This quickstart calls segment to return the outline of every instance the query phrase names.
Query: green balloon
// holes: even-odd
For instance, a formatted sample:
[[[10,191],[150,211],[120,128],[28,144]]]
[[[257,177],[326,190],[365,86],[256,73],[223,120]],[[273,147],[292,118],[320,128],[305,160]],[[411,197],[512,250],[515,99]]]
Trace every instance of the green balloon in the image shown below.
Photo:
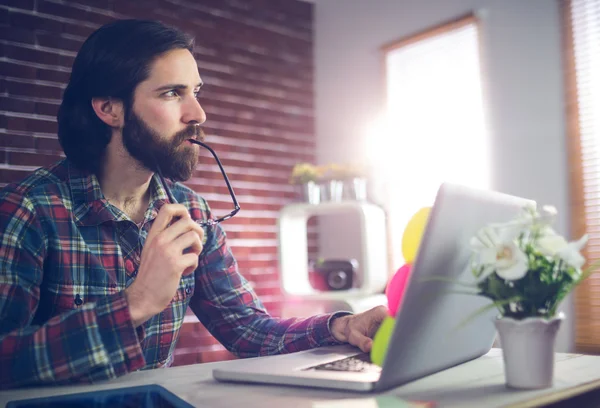
[[[372,346],[370,354],[371,362],[381,367],[382,367],[384,361],[388,346],[389,341],[393,331],[395,323],[395,319],[390,316],[386,316],[374,337]]]

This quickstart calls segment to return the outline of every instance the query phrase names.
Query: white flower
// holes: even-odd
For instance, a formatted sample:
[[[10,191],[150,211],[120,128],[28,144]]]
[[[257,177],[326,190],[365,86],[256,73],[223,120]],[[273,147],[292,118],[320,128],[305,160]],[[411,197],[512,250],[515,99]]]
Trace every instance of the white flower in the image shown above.
[[[586,234],[577,241],[571,242],[565,247],[558,252],[558,257],[568,264],[572,266],[577,269],[580,269],[585,263],[585,259],[580,253],[581,249],[586,245],[588,239],[588,235]]]
[[[552,224],[555,220],[557,213],[557,211],[555,207],[547,205],[542,207],[541,211],[537,211],[535,204],[532,203],[525,206],[516,218],[504,223],[490,224],[495,227],[521,228],[523,230],[529,230],[535,227],[542,228]]]
[[[581,268],[585,264],[585,259],[580,253],[581,250],[587,242],[588,238],[587,234],[576,241],[568,242],[565,238],[558,234],[552,229],[552,228],[548,227],[542,230],[541,236],[537,239],[536,248],[543,254],[549,257],[557,257],[569,265],[577,269]]]
[[[536,242],[536,248],[543,254],[550,257],[555,257],[558,253],[561,250],[567,246],[568,242],[551,227],[544,227],[540,232],[540,236]]]
[[[519,248],[515,242],[520,230],[519,228],[496,226],[496,228],[489,226],[480,230],[477,234],[471,241],[471,245],[479,256],[479,263],[484,266],[484,270],[478,278],[482,280],[486,278],[495,271],[501,278],[508,280],[515,280],[523,278],[528,271],[527,255]]]
[[[556,217],[557,213],[557,209],[554,206],[546,205],[542,207],[542,213],[541,215],[543,218],[551,220],[553,222]]]

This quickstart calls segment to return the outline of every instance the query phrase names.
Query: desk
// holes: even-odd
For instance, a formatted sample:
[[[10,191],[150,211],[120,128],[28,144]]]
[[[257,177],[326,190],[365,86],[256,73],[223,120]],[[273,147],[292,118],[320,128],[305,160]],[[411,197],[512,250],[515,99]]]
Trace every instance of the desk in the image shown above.
[[[551,389],[531,391],[510,390],[505,387],[501,351],[493,348],[488,354],[472,361],[388,391],[384,395],[416,400],[437,400],[439,407],[481,408],[506,407],[521,408],[541,406],[550,402],[552,394],[572,395],[600,387],[600,357],[574,354],[556,354],[555,386]],[[335,407],[341,407],[340,399],[368,399],[358,406],[377,407],[368,403],[378,395],[278,386],[249,385],[218,383],[212,377],[212,369],[232,363],[232,361],[176,367],[132,373],[112,381],[98,384],[64,387],[50,387],[0,392],[0,406],[4,407],[7,402],[12,400],[138,385],[155,383],[161,385],[195,406],[257,408],[284,407],[311,408],[316,405],[320,408],[325,401],[331,401]],[[350,406],[349,400],[343,406]]]

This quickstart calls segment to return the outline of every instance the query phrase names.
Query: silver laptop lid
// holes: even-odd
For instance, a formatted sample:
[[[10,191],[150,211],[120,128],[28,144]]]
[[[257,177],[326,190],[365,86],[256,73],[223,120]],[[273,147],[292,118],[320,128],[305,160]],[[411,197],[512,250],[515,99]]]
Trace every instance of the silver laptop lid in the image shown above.
[[[450,292],[460,288],[451,284],[426,279],[436,276],[442,276],[466,282],[475,282],[469,266],[472,253],[469,247],[469,241],[479,229],[489,223],[506,221],[516,216],[525,205],[534,203],[533,201],[492,191],[486,191],[448,183],[440,186],[429,217],[407,287],[396,317],[396,325],[389,344],[380,379],[375,390],[387,389],[481,356],[489,351],[495,338],[495,328],[492,320],[498,315],[495,309],[480,315],[475,319],[457,329],[467,316],[490,302],[479,296],[455,294]]]

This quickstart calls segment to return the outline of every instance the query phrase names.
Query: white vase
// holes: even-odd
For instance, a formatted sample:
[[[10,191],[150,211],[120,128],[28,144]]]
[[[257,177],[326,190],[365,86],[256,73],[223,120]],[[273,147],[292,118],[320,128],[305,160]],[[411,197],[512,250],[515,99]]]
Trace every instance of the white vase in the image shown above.
[[[340,180],[330,180],[325,182],[321,186],[321,197],[322,201],[338,202],[342,201],[343,195],[343,182]]]
[[[343,194],[345,198],[352,200],[362,201],[366,201],[367,197],[367,182],[366,178],[356,177],[351,179],[347,179],[343,181]]]
[[[308,181],[300,186],[301,190],[301,196],[303,201],[310,204],[319,204],[320,200],[320,188],[316,183],[312,181]]]
[[[495,324],[499,334],[503,355],[506,383],[507,387],[522,389],[538,389],[552,387],[554,376],[554,355],[556,335],[564,317],[564,313],[560,313],[552,319],[536,318],[527,318],[520,320],[503,317],[496,320]]]

